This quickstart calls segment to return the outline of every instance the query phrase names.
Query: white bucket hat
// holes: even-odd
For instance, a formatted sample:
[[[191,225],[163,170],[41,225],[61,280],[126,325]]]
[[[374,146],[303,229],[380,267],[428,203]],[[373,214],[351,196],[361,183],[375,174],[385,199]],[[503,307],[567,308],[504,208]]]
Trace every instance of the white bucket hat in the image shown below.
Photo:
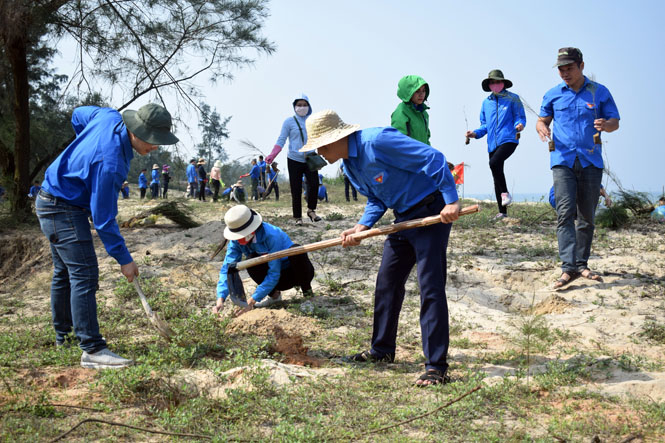
[[[223,167],[222,166],[222,162],[218,160],[216,162],[215,160],[214,167],[219,168]]]
[[[262,223],[262,216],[244,205],[237,205],[227,211],[224,217],[224,221],[226,225],[224,232],[224,237],[229,240],[238,240],[243,238],[254,232]]]
[[[304,152],[312,151],[318,148],[335,142],[353,133],[360,129],[360,125],[352,125],[344,123],[335,111],[331,110],[324,110],[313,114],[308,118],[306,123],[307,133],[307,144],[302,147],[299,151]]]

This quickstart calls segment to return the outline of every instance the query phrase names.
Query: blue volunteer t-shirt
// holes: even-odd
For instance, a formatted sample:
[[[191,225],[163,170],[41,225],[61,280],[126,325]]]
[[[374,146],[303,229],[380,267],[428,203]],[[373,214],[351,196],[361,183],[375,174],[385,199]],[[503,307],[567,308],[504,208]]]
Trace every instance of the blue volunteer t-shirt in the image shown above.
[[[579,92],[574,91],[563,82],[548,91],[544,97],[540,112],[540,117],[553,117],[553,128],[552,135],[556,150],[550,153],[550,167],[561,165],[572,167],[577,156],[583,168],[592,165],[598,168],[603,168],[602,149],[602,144],[594,144],[593,135],[597,132],[593,123],[595,119],[603,118],[608,119],[613,118],[620,119],[619,112],[612,96],[606,87],[598,83],[590,81],[585,75],[584,83]]]

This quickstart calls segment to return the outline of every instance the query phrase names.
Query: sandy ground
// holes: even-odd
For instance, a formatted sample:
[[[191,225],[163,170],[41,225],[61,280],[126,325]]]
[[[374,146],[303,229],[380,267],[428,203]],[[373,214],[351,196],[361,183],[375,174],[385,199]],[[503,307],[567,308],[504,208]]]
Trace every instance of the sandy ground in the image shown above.
[[[647,321],[665,322],[665,246],[662,226],[607,232],[595,239],[590,265],[603,276],[602,284],[580,278],[559,292],[548,289],[560,273],[556,259],[556,242],[551,225],[541,231],[515,229],[515,219],[477,230],[453,230],[449,247],[448,295],[451,327],[461,331],[455,339],[467,339],[471,346],[450,348],[451,365],[473,362],[487,352],[499,353],[514,348],[515,325],[535,314],[543,316],[550,328],[568,332],[566,356],[561,356],[561,346],[541,355],[532,362],[531,372],[542,370],[548,361],[600,353],[613,361],[624,355],[653,362],[652,367],[663,368],[665,346],[648,341],[640,335]],[[157,277],[171,290],[171,296],[186,299],[194,293],[209,294],[211,308],[215,300],[215,287],[223,254],[210,261],[209,256],[222,239],[222,215],[229,206],[196,203],[196,215],[202,226],[184,231],[161,217],[154,226],[121,230],[144,277]],[[330,333],[343,336],[372,320],[348,318],[348,324],[327,331],[314,317],[294,315],[280,306],[253,311],[233,321],[229,330],[241,334],[262,329],[270,334],[282,334],[288,348],[299,358],[264,362],[277,384],[298,378],[341,373],[345,370],[311,356],[345,351],[326,348],[326,338]],[[330,303],[335,297],[348,296],[356,304],[371,310],[374,284],[382,249],[382,237],[363,241],[362,246],[346,250],[337,247],[309,254],[316,270],[313,301],[300,305],[303,310],[321,305],[344,317],[346,306]],[[0,309],[0,316],[22,315],[37,309],[47,309],[51,264],[46,242],[37,232],[3,234],[0,297],[22,296],[25,307]],[[289,209],[265,202],[254,205],[267,221],[282,227],[296,243],[304,244],[338,236],[342,230],[351,227],[360,216],[364,204],[321,204],[318,212],[325,220],[316,224],[306,221],[304,227],[295,227]],[[634,370],[613,364],[586,387],[610,395],[647,396],[655,401],[665,401],[665,371]],[[421,361],[418,292],[414,271],[409,280],[398,336],[398,359]],[[120,269],[99,244],[98,252],[101,276],[99,297],[111,297]],[[475,369],[486,373],[488,383],[515,372],[515,366],[478,363]],[[125,219],[155,204],[120,199],[120,218]],[[213,379],[200,372],[182,373],[183,380],[209,391]],[[73,374],[54,374],[51,382],[71,384],[88,372],[77,368]],[[214,395],[223,395],[223,388],[238,386],[237,376],[248,368],[237,368],[229,372],[228,384]],[[282,293],[286,302],[301,297],[295,289]],[[245,290],[251,294],[253,283],[244,272]],[[341,214],[342,220],[329,221],[330,214]],[[331,291],[330,281],[336,282],[341,289]],[[533,255],[534,250],[551,251]],[[226,306],[228,316],[233,306]]]

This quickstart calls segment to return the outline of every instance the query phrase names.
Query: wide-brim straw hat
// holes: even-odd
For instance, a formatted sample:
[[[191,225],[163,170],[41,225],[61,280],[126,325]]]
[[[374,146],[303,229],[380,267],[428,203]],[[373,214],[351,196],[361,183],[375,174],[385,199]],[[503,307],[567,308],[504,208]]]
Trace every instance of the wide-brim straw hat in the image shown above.
[[[216,162],[215,160],[214,167],[219,168],[223,167],[222,166],[222,162],[218,160]]]
[[[241,182],[240,180],[236,182],[235,185],[236,186],[243,187],[243,185],[242,180]]]
[[[224,232],[224,237],[229,240],[238,240],[244,238],[258,229],[262,223],[262,217],[256,212],[244,205],[237,205],[227,211],[224,217],[224,221],[226,225]]]
[[[303,152],[308,152],[335,142],[355,132],[360,129],[360,125],[345,124],[334,110],[324,110],[312,114],[307,120],[306,126],[307,128],[307,143],[298,151]]]
[[[201,165],[199,164],[205,164],[205,162],[206,164],[205,159],[201,158],[200,157],[197,163],[197,164]]]
[[[152,170],[153,168],[153,170],[155,169],[159,169],[159,165],[157,164],[153,164]]]
[[[501,70],[497,69],[493,69],[495,70],[490,71],[487,78],[482,81],[481,85],[483,90],[487,92],[491,92],[489,85],[490,80],[500,81],[504,81],[504,89],[507,89],[513,86],[513,83],[509,80],[505,78]]]
[[[171,145],[176,143],[180,140],[171,132],[172,120],[170,113],[162,106],[155,104],[146,104],[137,111],[131,110],[127,110],[122,113],[122,118],[128,130],[144,142],[155,145]]]

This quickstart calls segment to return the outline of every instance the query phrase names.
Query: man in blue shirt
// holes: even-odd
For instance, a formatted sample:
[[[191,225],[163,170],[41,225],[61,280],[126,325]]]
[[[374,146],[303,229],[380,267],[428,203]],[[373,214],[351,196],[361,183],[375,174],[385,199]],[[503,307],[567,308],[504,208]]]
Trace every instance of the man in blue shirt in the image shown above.
[[[150,186],[151,190],[151,195],[152,199],[156,199],[159,197],[160,183],[159,179],[160,175],[159,170],[159,166],[155,163],[152,168],[151,175],[151,182]]]
[[[35,181],[33,185],[29,190],[29,192],[28,196],[31,198],[36,198],[36,197],[38,193],[41,188],[39,181]]]
[[[196,159],[191,159],[189,164],[186,169],[186,173],[188,182],[189,192],[188,196],[195,198],[197,195],[197,173],[195,163],[196,165]]]
[[[618,129],[620,116],[616,105],[608,89],[601,84],[591,81],[583,75],[584,64],[582,53],[578,48],[566,47],[559,50],[556,66],[563,81],[545,94],[536,128],[542,142],[550,139],[555,149],[550,148],[550,165],[553,176],[557,216],[557,234],[560,257],[562,261],[562,274],[554,285],[554,289],[561,288],[580,276],[597,282],[602,278],[587,267],[594,231],[594,216],[599,197],[603,170],[602,147],[600,132],[612,132]],[[549,129],[551,121],[555,122],[553,133]]]
[[[341,233],[343,247],[361,244],[350,235],[371,228],[390,207],[395,213],[395,223],[433,215],[440,215],[442,223],[392,234],[387,237],[377,278],[375,294],[374,322],[371,349],[349,357],[350,361],[394,361],[399,314],[405,294],[405,285],[411,270],[416,263],[421,294],[421,307],[420,320],[424,353],[426,358],[426,372],[415,382],[419,387],[449,382],[447,356],[449,341],[448,312],[445,290],[446,278],[446,249],[452,222],[458,218],[460,207],[453,177],[441,152],[390,127],[359,130],[358,125],[346,125],[334,111],[327,110],[313,114],[307,121],[308,142],[300,152],[317,151],[330,163],[343,159],[344,171],[355,188],[368,199],[363,215],[356,226]]]
[[[251,192],[252,196],[250,197],[254,200],[259,200],[258,193],[258,188],[260,177],[261,177],[260,168],[257,164],[256,158],[251,160],[252,167],[249,173],[239,176],[242,178],[249,176],[251,180]]]
[[[157,104],[147,104],[137,111],[127,110],[121,115],[117,110],[92,106],[77,107],[72,114],[72,124],[76,134],[75,139],[48,168],[35,205],[41,228],[50,242],[54,269],[51,288],[51,306],[57,346],[65,345],[73,328],[82,350],[81,365],[88,368],[119,368],[133,363],[111,352],[99,330],[96,308],[96,293],[98,286],[98,266],[89,220],[89,216],[106,250],[120,265],[120,271],[131,283],[139,271],[126,246],[116,221],[118,193],[126,177],[135,151],[140,155],[145,155],[163,145],[175,144],[178,140],[171,132],[171,117],[167,110]]]
[[[267,165],[262,155],[259,155],[258,160],[258,165],[260,169],[260,183],[263,188],[267,188],[266,175],[266,167]]]
[[[147,177],[146,179],[145,173],[147,172],[147,168],[143,168],[138,178],[138,186],[140,190],[140,199],[144,199],[146,194],[147,186]]]
[[[296,246],[284,232],[279,228],[263,221],[261,215],[244,205],[237,205],[225,213],[224,220],[226,225],[224,236],[229,242],[225,259],[220,271],[217,287],[217,302],[212,313],[219,313],[223,308],[224,302],[229,295],[228,280],[227,276],[230,268],[245,256],[250,258],[287,249]],[[247,269],[250,276],[258,285],[249,300],[246,310],[250,310],[256,307],[265,307],[282,299],[280,291],[290,289],[298,285],[306,297],[312,296],[311,282],[314,276],[314,269],[306,253],[270,261],[270,262],[251,267]]]

